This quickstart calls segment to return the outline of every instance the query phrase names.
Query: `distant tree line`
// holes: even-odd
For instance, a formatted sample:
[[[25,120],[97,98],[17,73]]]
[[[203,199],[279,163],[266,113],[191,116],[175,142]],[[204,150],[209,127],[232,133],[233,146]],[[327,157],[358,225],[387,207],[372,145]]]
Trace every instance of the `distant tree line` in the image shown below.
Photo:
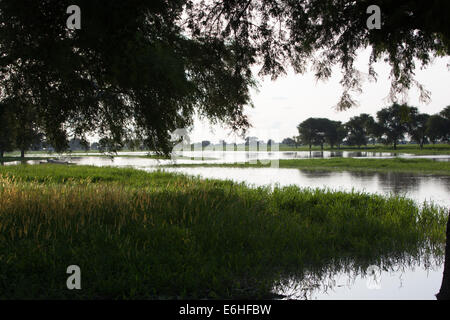
[[[405,139],[406,134],[413,141],[417,143],[422,149],[424,144],[431,143],[442,143],[450,141],[450,105],[443,109],[440,113],[432,115],[420,113],[416,107],[409,106],[405,104],[393,104],[392,106],[384,108],[377,112],[376,116],[376,120],[370,115],[364,113],[351,118],[345,123],[324,118],[309,118],[299,124],[297,127],[299,135],[295,137],[283,139],[282,143],[292,146],[300,144],[310,146],[320,146],[323,150],[324,144],[328,144],[331,148],[335,147],[339,147],[343,144],[361,147],[369,144],[382,143],[388,145],[392,145],[395,150],[398,144]]]

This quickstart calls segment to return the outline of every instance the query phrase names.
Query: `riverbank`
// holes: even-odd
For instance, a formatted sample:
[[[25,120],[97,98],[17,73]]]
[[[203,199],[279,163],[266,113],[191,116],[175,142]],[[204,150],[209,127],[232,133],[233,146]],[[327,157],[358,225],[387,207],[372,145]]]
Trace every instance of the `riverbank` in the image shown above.
[[[33,166],[22,165],[0,167],[0,271],[5,280],[0,282],[0,298],[124,299],[207,298],[273,298],[272,289],[290,277],[300,278],[307,272],[319,273],[353,268],[363,270],[372,264],[380,264],[387,268],[404,260],[410,262],[425,252],[442,256],[446,218],[445,209],[429,205],[419,207],[411,200],[397,197],[296,188],[252,188],[228,181],[206,180],[158,171],[151,173],[129,169],[47,165]],[[82,270],[82,290],[66,290],[66,267],[77,264]]]
[[[354,146],[342,146],[338,149],[337,147],[331,148],[328,146],[324,147],[323,151],[330,151],[337,152],[341,151],[358,152],[390,153],[395,153],[400,154],[402,153],[420,155],[437,155],[441,154],[444,155],[450,154],[450,144],[428,144],[423,146],[423,149],[420,149],[419,145],[415,144],[403,144],[397,145],[397,150],[390,146],[379,144],[375,145],[370,145],[358,147]],[[279,147],[279,151],[310,151],[308,146],[301,146],[297,147],[280,144]],[[322,151],[322,149],[318,146],[312,146],[311,151]]]
[[[362,171],[399,172],[426,173],[444,175],[450,175],[450,161],[436,161],[429,159],[410,159],[400,158],[386,159],[332,158],[326,159],[286,159],[278,160],[278,166],[281,168],[292,168],[313,170],[350,171]],[[256,163],[241,163],[205,164],[178,164],[164,165],[168,167],[227,167],[246,168],[259,167],[263,168],[273,166],[268,159],[267,161],[259,161]]]

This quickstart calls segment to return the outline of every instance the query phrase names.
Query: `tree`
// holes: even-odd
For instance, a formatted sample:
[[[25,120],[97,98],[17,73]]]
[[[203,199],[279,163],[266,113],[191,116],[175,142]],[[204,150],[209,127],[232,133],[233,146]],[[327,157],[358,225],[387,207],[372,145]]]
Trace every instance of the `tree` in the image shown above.
[[[440,112],[440,115],[450,121],[450,105],[449,105]]]
[[[450,105],[449,105],[441,111],[440,115],[446,119],[447,121],[445,133],[445,140],[446,138],[447,142],[450,142]]]
[[[328,142],[332,147],[337,141],[337,135],[336,133],[337,123],[325,118],[308,118],[308,119],[299,124],[297,127],[299,134],[300,141],[304,144],[309,145],[309,149],[311,149],[312,145],[320,145],[322,150],[325,142]]]
[[[245,53],[257,58],[262,66],[260,73],[274,77],[284,73],[287,64],[291,65],[296,72],[302,73],[307,71],[308,62],[312,62],[317,79],[329,78],[333,65],[339,65],[343,71],[342,85],[343,93],[338,105],[340,109],[347,109],[355,104],[352,94],[361,91],[361,76],[354,66],[358,49],[371,48],[369,75],[375,79],[377,75],[372,65],[381,58],[386,59],[391,66],[391,96],[392,100],[415,84],[420,90],[422,99],[428,99],[428,93],[414,78],[415,58],[424,65],[428,65],[433,55],[448,55],[450,51],[450,22],[444,12],[450,12],[450,3],[446,0],[425,1],[403,0],[345,1],[323,0],[264,0],[260,1],[213,0],[198,2],[194,5],[188,7],[189,23],[193,34],[200,38],[206,36],[213,36],[227,41],[239,43],[249,49]],[[383,12],[381,29],[368,29],[366,23],[367,18],[366,11],[369,5],[378,5]]]
[[[301,142],[302,143],[309,146],[310,151],[312,146],[315,143],[318,129],[317,126],[317,121],[313,118],[308,118],[308,119],[299,124],[297,127],[299,134],[299,138]]]
[[[18,127],[15,144],[17,148],[21,151],[21,158],[25,158],[25,152],[31,149],[32,146],[40,143],[43,135],[39,130],[39,128],[36,122],[36,111],[33,105],[27,101],[22,100],[18,99],[13,99],[12,102],[16,124]]]
[[[275,78],[284,72],[289,63],[297,73],[305,72],[310,61],[318,79],[330,77],[332,66],[339,64],[344,72],[342,97],[338,104],[342,110],[354,104],[352,94],[360,89],[360,77],[354,66],[357,48],[372,48],[369,71],[370,76],[376,78],[372,65],[385,54],[392,68],[392,97],[417,84],[425,99],[428,93],[414,80],[415,57],[426,66],[434,55],[447,55],[450,51],[450,23],[444,13],[449,11],[449,2],[444,0],[418,2],[410,0],[394,1],[386,0],[342,2],[331,0],[250,0],[172,1],[155,0],[99,1],[77,0],[76,4],[82,8],[82,29],[69,31],[66,27],[66,9],[73,1],[59,0],[25,1],[21,0],[1,0],[0,5],[0,92],[4,95],[30,101],[37,111],[37,124],[57,150],[67,147],[66,135],[69,129],[81,136],[92,131],[119,144],[129,135],[139,135],[148,146],[166,153],[171,152],[170,133],[176,129],[191,126],[196,112],[215,121],[224,122],[234,130],[244,130],[250,125],[242,109],[250,103],[249,89],[255,85],[251,70],[256,63],[262,66],[260,74],[269,74]],[[366,26],[366,8],[374,3],[390,14],[383,15],[382,29],[369,30]]]
[[[418,143],[422,150],[423,146],[428,140],[426,133],[427,129],[427,122],[430,117],[428,114],[422,114],[418,113],[418,109],[414,107],[411,110],[411,120],[408,127],[408,133],[411,137],[412,140]]]
[[[342,129],[339,129],[342,127],[342,123],[338,121],[333,121],[326,119],[329,120],[324,122],[325,130],[325,139],[326,141],[330,146],[332,148],[336,145],[341,145],[343,138],[347,135],[343,135]]]
[[[258,138],[253,136],[249,137],[246,137],[245,140],[245,146],[253,145],[257,145],[258,143]]]
[[[406,105],[400,105],[395,103],[391,107],[383,109],[377,112],[378,123],[381,129],[382,134],[385,139],[386,143],[393,145],[395,151],[399,140],[404,138],[404,134],[408,131],[408,124],[410,121],[410,108]]]
[[[68,144],[70,150],[73,151],[79,150],[83,150],[87,151],[89,148],[89,143],[86,141],[78,138],[74,138],[70,140]]]
[[[449,127],[448,126],[448,120],[438,114],[437,114],[429,117],[429,118],[426,125],[427,126],[426,133],[432,143],[434,144],[438,141],[447,139]]]
[[[282,140],[282,144],[289,146],[294,146],[296,143],[294,139],[287,137],[289,138],[286,138]]]
[[[352,117],[345,125],[345,126],[348,131],[349,132],[347,142],[348,140],[349,145],[357,145],[359,149],[362,145],[367,145],[367,137],[366,133],[364,129],[364,124],[361,119],[362,118],[356,117]]]
[[[337,144],[339,150],[340,148],[340,146],[345,138],[347,137],[347,131],[344,125],[340,124],[337,128],[336,130],[337,134]]]
[[[350,118],[350,120],[344,125],[348,131],[348,143],[351,145],[357,145],[359,149],[363,145],[367,145],[369,137],[373,137],[375,134],[374,126],[375,122],[372,116],[363,113],[358,116]]]
[[[195,112],[216,122],[225,123],[234,130],[245,130],[248,126],[247,118],[243,113],[244,106],[250,104],[249,89],[255,85],[249,68],[254,62],[248,54],[243,54],[247,49],[234,42],[225,42],[214,37],[194,38],[186,36],[181,20],[186,1],[149,1],[139,0],[113,1],[101,0],[97,1],[77,0],[76,4],[82,9],[82,29],[69,31],[66,27],[66,8],[74,2],[66,0],[23,1],[3,0],[0,4],[0,93],[0,101],[8,97],[28,101],[36,111],[36,125],[44,130],[46,136],[58,150],[67,147],[66,135],[69,129],[79,136],[95,133],[114,142],[109,147],[119,146],[128,136],[140,135],[147,146],[168,154],[171,150],[170,132],[192,125]]]
[[[0,158],[4,158],[4,152],[13,151],[16,138],[17,127],[11,110],[8,110],[7,105],[0,102]]]
[[[201,142],[202,147],[203,149],[209,147],[207,146],[211,145],[211,142],[207,140],[205,140]]]

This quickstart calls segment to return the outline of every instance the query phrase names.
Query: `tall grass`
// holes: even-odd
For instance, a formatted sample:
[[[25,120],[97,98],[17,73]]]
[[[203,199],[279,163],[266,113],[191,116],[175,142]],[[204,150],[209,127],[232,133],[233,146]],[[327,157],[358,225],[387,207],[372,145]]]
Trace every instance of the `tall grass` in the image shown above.
[[[416,206],[413,201],[404,198],[313,189],[300,189],[296,187],[254,189],[228,181],[202,180],[181,175],[158,172],[148,173],[130,169],[54,166],[28,166],[0,167],[0,298],[116,299],[215,298],[270,298],[274,287],[288,277],[301,275],[305,272],[333,267],[341,269],[350,265],[363,267],[375,262],[394,263],[404,256],[417,257],[425,253],[442,256],[446,218],[444,209],[432,205]],[[82,273],[82,290],[69,291],[66,287],[66,268],[73,264],[80,266]]]

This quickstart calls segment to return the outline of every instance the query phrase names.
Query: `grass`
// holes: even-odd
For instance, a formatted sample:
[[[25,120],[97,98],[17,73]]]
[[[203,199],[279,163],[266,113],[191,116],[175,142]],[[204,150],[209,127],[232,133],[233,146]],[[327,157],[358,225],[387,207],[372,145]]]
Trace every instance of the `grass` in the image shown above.
[[[425,253],[442,256],[445,233],[446,211],[429,203],[419,207],[411,200],[399,197],[386,197],[355,192],[350,193],[292,187],[276,188],[251,188],[228,181],[206,180],[158,171],[151,173],[130,169],[48,165],[32,165],[0,167],[0,299],[127,299],[228,298],[273,298],[273,289],[292,277],[301,279],[307,271],[319,275],[327,270],[341,270],[350,267],[363,270],[374,263],[385,267],[417,259]],[[66,268],[74,264],[80,266],[82,290],[68,290]]]
[[[332,149],[328,146],[324,147],[324,151],[346,151],[355,152],[398,153],[402,153],[422,155],[450,154],[450,144],[430,144],[424,145],[423,149],[420,149],[419,145],[413,144],[398,145],[396,150],[393,149],[393,146],[384,145],[380,144],[372,145],[363,146],[359,148],[355,146],[343,146],[338,150],[336,147]],[[293,147],[282,144],[279,144],[279,151],[310,151],[308,146]],[[321,151],[321,148],[318,146],[313,146],[311,151]]]
[[[279,160],[279,168],[293,168],[313,170],[331,170],[338,171],[342,170],[365,171],[384,171],[403,172],[426,173],[445,175],[450,175],[450,161],[436,161],[429,159],[406,159],[402,158],[384,159],[370,159],[348,158],[330,158],[326,159],[285,159]],[[204,164],[172,164],[163,166],[178,167],[237,167],[241,168],[260,167],[270,167],[272,163],[268,160],[262,162],[258,161],[256,164],[244,163]]]

